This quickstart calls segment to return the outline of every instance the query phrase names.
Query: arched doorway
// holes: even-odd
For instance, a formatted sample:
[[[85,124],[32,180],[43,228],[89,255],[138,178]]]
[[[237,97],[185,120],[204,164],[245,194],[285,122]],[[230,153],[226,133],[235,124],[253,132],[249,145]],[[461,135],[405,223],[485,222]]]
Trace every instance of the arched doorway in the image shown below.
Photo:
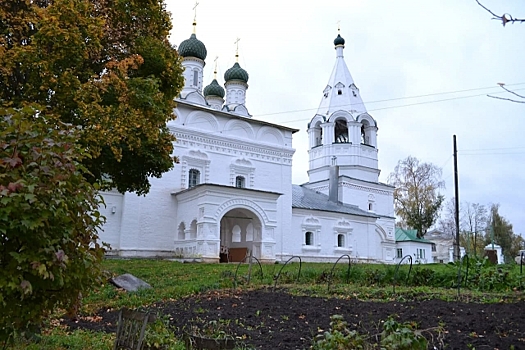
[[[220,221],[220,262],[237,262],[241,261],[252,252],[254,257],[259,258],[261,253],[261,235],[262,225],[260,220],[254,212],[244,208],[236,208],[230,210],[224,214]]]

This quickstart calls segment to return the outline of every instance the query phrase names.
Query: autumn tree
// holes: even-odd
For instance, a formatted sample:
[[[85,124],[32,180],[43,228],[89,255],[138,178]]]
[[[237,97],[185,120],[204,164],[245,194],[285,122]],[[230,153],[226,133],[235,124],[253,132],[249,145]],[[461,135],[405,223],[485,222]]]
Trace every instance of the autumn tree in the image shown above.
[[[126,1],[104,0],[12,0],[4,3],[0,9],[0,108],[22,108],[29,103],[38,103],[50,124],[62,122],[81,127],[84,131],[77,142],[91,154],[82,161],[89,170],[88,179],[93,183],[103,178],[110,180],[105,183],[122,191],[134,191],[140,194],[146,193],[150,186],[148,177],[159,177],[173,167],[173,137],[165,124],[173,118],[174,99],[183,85],[182,69],[178,54],[168,41],[171,22],[162,0],[134,0]]]
[[[388,176],[388,183],[394,187],[395,213],[402,220],[402,224],[413,229],[417,230],[417,237],[423,238],[427,231],[437,220],[444,197],[439,193],[439,189],[444,188],[444,183],[441,179],[442,170],[431,163],[420,163],[417,158],[410,156],[403,160],[400,160],[392,173]]]
[[[88,156],[83,148],[76,141],[84,131],[67,125],[53,123],[35,106],[29,106],[21,109],[7,108],[0,111],[0,340],[5,342],[15,330],[22,331],[38,325],[41,319],[58,305],[68,309],[78,304],[79,293],[99,282],[100,264],[104,251],[97,241],[97,230],[103,222],[98,211],[100,201],[95,187],[85,180],[86,170],[82,164],[83,157]]]
[[[97,209],[100,204],[97,194],[98,184],[143,194],[149,190],[149,177],[159,177],[173,166],[173,138],[165,124],[173,118],[174,99],[183,85],[182,70],[178,55],[167,39],[171,24],[162,0],[8,0],[0,6],[0,291],[0,337],[4,339],[14,330],[36,323],[56,306],[68,307],[78,302],[79,293],[92,287],[99,276],[103,249],[98,245],[96,233],[102,222]]]
[[[490,228],[489,234],[486,235],[485,242],[488,246],[493,241],[501,247],[506,262],[513,261],[514,257],[519,256],[519,250],[523,248],[523,238],[519,235],[514,234],[512,224],[505,218],[499,214],[499,204],[493,204],[490,209],[490,218],[491,220],[489,230]]]

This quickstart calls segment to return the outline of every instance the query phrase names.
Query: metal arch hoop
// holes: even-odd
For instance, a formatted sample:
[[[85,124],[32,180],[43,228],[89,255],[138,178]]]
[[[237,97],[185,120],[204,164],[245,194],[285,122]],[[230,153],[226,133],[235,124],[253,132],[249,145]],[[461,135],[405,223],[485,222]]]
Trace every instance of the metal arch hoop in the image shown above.
[[[299,269],[297,279],[297,281],[300,277],[302,262],[301,257],[297,256],[291,256],[293,257],[289,258],[281,268],[279,272],[274,278],[274,285],[272,291],[274,291],[276,287],[277,282],[280,276],[282,271],[284,268],[292,259],[297,258],[299,259]]]
[[[406,259],[408,259],[410,263],[410,266],[409,273],[408,273],[406,281],[408,282],[409,277],[412,269],[412,256],[410,255],[406,255],[401,259],[397,265],[394,276],[393,287],[393,293],[395,293],[395,287],[396,285],[399,268],[402,262]]]
[[[335,268],[338,263],[342,258],[347,257],[348,259],[348,267],[346,277],[346,282],[348,285],[350,271],[351,265],[351,257],[347,254],[343,254],[345,255],[340,256],[333,265],[328,279],[328,286],[327,290],[330,291],[330,288],[333,275],[333,272]]]

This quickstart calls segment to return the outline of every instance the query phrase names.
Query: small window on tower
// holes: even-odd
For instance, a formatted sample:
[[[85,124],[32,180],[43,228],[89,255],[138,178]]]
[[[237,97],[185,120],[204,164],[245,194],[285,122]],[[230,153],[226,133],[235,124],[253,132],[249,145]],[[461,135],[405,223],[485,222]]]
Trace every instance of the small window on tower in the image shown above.
[[[198,84],[198,72],[199,71],[195,70],[193,72],[193,86],[197,86]]]
[[[342,95],[342,90],[339,89],[338,91],[338,95]]]
[[[354,97],[357,97],[357,95],[355,91],[352,91]]]

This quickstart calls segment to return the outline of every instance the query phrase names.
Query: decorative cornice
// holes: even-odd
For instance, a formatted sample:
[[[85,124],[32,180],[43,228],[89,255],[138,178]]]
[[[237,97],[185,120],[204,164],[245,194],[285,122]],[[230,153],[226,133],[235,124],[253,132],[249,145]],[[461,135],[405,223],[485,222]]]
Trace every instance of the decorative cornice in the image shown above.
[[[254,158],[260,158],[259,155],[265,155],[267,160],[280,161],[280,158],[284,158],[291,163],[294,151],[279,150],[270,146],[258,147],[245,144],[237,140],[233,141],[226,141],[203,136],[176,131],[171,128],[171,132],[176,138],[178,142],[184,144],[191,143],[195,144],[196,143],[203,148],[210,147],[210,150],[214,149],[219,152],[219,148],[235,150],[246,152],[244,155]]]

